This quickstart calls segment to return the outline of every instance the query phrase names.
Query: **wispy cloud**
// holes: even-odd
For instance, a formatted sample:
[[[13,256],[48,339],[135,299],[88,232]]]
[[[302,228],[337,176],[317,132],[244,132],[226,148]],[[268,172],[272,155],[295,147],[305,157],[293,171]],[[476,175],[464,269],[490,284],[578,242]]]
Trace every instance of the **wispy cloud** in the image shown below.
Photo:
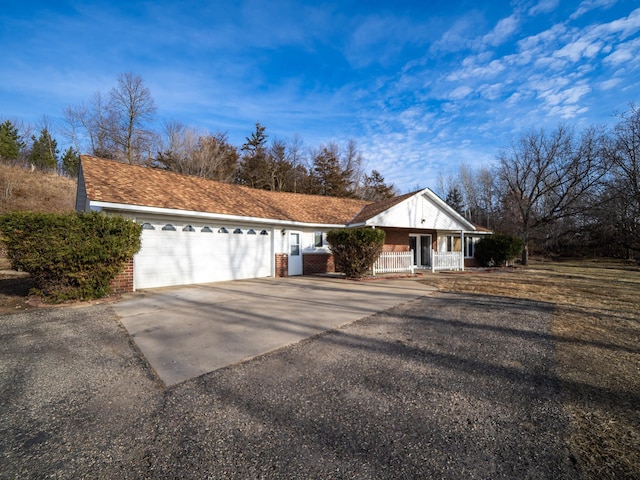
[[[518,29],[520,22],[519,17],[514,14],[500,20],[491,32],[487,34],[483,37],[483,44],[487,44],[493,46],[497,46],[503,43],[513,35]]]

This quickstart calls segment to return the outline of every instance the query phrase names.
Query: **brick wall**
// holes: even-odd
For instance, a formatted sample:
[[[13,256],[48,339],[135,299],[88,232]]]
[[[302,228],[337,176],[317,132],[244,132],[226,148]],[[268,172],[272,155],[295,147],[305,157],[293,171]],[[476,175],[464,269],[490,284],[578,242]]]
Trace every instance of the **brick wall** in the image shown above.
[[[127,263],[124,269],[111,283],[111,293],[118,294],[130,292],[134,292],[133,271],[133,257]]]
[[[303,256],[303,275],[309,275],[325,273],[331,273],[335,272],[335,267],[333,257],[333,255],[329,253],[305,253]]]
[[[409,251],[409,233],[407,230],[393,229],[385,229],[386,235],[385,239],[385,243],[383,247],[383,251],[390,252],[394,252]]]
[[[283,253],[275,255],[275,278],[284,277],[288,277],[288,255]]]

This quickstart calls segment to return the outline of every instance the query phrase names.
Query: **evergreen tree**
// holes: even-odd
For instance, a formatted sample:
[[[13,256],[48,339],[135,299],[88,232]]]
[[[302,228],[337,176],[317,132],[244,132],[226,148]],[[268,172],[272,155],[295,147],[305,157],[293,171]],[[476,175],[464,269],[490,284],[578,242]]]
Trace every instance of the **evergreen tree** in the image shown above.
[[[342,167],[338,154],[338,148],[334,145],[323,147],[321,151],[314,156],[311,177],[311,193],[328,196],[345,197],[352,196],[352,169]]]
[[[254,188],[272,190],[272,176],[268,158],[267,143],[267,136],[264,132],[266,127],[257,122],[255,131],[251,135],[241,147],[243,154],[240,162],[238,176],[238,183]]]
[[[57,141],[53,139],[47,129],[42,129],[39,137],[32,136],[33,144],[30,152],[28,156],[28,161],[35,167],[41,170],[55,170],[57,166],[58,156]]]
[[[377,170],[373,170],[369,176],[365,174],[361,196],[363,199],[377,202],[395,196],[395,189],[392,183],[390,186],[385,183],[384,178]]]
[[[464,209],[464,203],[462,195],[458,187],[455,186],[450,188],[446,198],[445,202],[457,212],[463,215]]]
[[[72,178],[78,177],[80,160],[78,153],[70,146],[64,153],[61,160],[61,167],[62,173]]]
[[[0,160],[9,161],[13,161],[18,160],[25,144],[22,140],[17,128],[11,121],[7,120],[0,124]]]

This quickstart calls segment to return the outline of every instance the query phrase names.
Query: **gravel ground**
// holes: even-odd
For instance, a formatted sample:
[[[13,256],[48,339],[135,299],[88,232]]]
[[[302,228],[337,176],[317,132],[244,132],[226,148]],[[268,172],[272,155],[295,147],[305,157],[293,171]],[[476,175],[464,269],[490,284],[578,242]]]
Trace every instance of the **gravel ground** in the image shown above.
[[[37,310],[0,316],[0,478],[218,478],[222,479],[297,478],[407,479],[416,478],[557,479],[578,477],[563,441],[567,422],[559,402],[559,384],[554,372],[554,353],[549,333],[550,307],[538,303],[464,295],[441,294],[420,299],[247,362],[223,369],[163,391],[108,306]]]

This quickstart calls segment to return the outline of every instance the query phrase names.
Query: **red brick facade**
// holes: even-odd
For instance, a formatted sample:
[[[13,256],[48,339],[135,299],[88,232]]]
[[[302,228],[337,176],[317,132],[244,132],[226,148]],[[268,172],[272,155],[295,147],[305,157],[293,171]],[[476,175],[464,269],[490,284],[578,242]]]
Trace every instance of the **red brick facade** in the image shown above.
[[[130,292],[134,292],[133,269],[133,257],[127,263],[124,269],[111,283],[111,293],[118,294]]]
[[[335,273],[335,268],[333,255],[329,253],[305,253],[303,256],[303,275],[309,275],[325,273]]]
[[[284,277],[288,277],[288,254],[275,254],[275,278]]]
[[[432,230],[422,230],[418,232],[414,230],[404,229],[384,228],[386,235],[384,248],[383,246],[383,251],[390,252],[410,251],[409,242],[409,233],[432,234],[432,249],[437,250],[436,232]]]

